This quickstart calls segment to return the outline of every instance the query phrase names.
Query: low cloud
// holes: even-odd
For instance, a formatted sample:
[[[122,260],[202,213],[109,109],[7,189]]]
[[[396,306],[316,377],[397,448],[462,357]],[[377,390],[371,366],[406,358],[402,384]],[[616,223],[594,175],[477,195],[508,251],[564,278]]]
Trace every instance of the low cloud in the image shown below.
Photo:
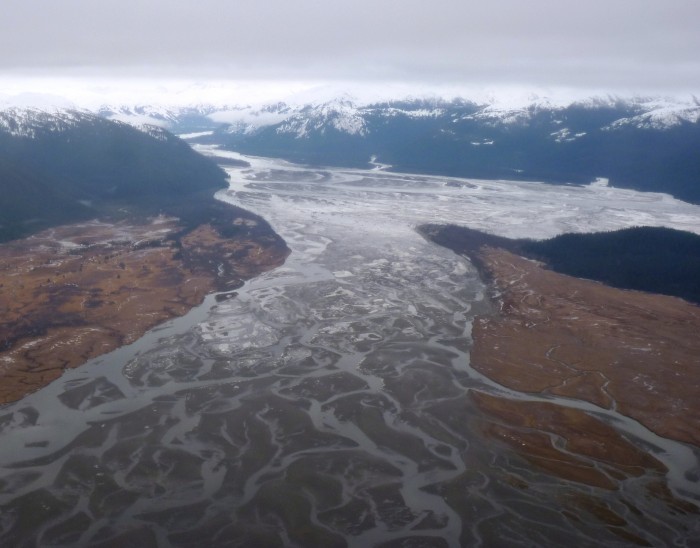
[[[269,0],[265,1],[187,0],[175,3],[163,0],[64,0],[60,2],[6,0],[0,25],[0,72],[4,74],[81,74],[119,76],[238,79],[396,81],[442,84],[507,84],[690,91],[700,89],[700,35],[697,31],[700,3],[689,0],[625,0],[573,3],[550,0],[495,0],[479,3],[456,0],[358,0],[344,3],[321,0]]]

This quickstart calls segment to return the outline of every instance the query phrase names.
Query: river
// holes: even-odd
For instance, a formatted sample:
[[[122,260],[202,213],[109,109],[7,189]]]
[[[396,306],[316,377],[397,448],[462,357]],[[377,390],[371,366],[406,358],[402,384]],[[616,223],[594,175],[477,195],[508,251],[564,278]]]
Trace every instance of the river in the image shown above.
[[[699,231],[700,209],[665,195],[614,189],[599,183],[583,187],[445,178],[367,170],[311,169],[272,159],[246,158],[211,147],[199,147],[204,154],[248,160],[251,168],[227,168],[232,182],[218,197],[265,217],[293,251],[284,265],[247,282],[233,298],[218,300],[212,295],[188,314],[155,329],[135,343],[94,360],[26,398],[0,410],[0,544],[10,546],[455,546],[600,546],[600,538],[626,545],[599,521],[570,519],[561,512],[561,498],[573,485],[536,471],[480,434],[478,412],[468,396],[470,389],[519,397],[469,368],[471,320],[491,309],[482,282],[468,261],[424,240],[414,229],[423,222],[457,223],[505,236],[543,238],[563,232],[612,229],[645,224]],[[643,518],[628,512],[629,527],[660,544],[683,546],[695,520],[648,500]],[[630,424],[631,435],[659,451],[674,449],[676,473],[697,468],[697,457],[688,447],[658,439]],[[457,489],[461,504],[449,503]]]

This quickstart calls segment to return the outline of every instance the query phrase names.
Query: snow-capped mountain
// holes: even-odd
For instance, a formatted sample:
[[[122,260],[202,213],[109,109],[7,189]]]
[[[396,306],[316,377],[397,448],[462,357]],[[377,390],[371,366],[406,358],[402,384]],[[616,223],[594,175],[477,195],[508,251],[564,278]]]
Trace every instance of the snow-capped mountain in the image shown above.
[[[47,133],[61,133],[75,127],[88,120],[97,118],[93,113],[71,109],[55,109],[45,110],[34,108],[25,109],[16,107],[0,111],[0,132],[16,137],[28,138],[32,139]]]
[[[427,102],[423,100],[401,101],[373,104],[361,104],[346,95],[328,101],[305,104],[291,104],[284,102],[258,107],[240,107],[229,110],[221,110],[209,116],[211,120],[228,125],[223,131],[230,134],[242,133],[251,135],[262,129],[274,127],[275,133],[301,139],[334,133],[361,136],[366,136],[371,132],[374,119],[381,117],[389,119],[403,117],[411,119],[428,118],[437,118],[445,115],[454,102]]]
[[[682,103],[652,99],[640,101],[637,106],[639,113],[633,116],[617,120],[610,125],[610,130],[626,126],[636,127],[640,129],[661,130],[668,129],[684,123],[690,123],[694,124],[700,122],[700,102],[694,98],[692,102]]]
[[[222,108],[220,106],[208,105],[177,106],[141,105],[123,105],[102,105],[96,110],[97,114],[107,119],[125,123],[138,127],[146,125],[161,127],[176,132],[182,133],[198,131],[211,128],[217,125],[209,116]]]
[[[225,125],[229,133],[251,135],[262,129],[273,127],[277,133],[302,138],[311,138],[315,133],[337,132],[352,135],[366,135],[373,130],[370,121],[378,117],[391,118],[445,118],[454,123],[464,120],[478,121],[491,126],[525,124],[541,113],[562,114],[573,107],[589,111],[593,115],[602,111],[614,112],[619,115],[609,117],[608,129],[613,129],[624,126],[658,130],[666,129],[686,122],[697,123],[700,118],[700,102],[695,98],[622,97],[611,95],[584,97],[550,96],[532,93],[506,94],[482,93],[472,96],[446,95],[442,96],[432,93],[398,95],[391,97],[386,93],[352,93],[324,87],[318,90],[295,94],[278,101],[250,104],[218,101],[207,103],[205,94],[201,103],[181,105],[153,104],[104,104],[93,110],[103,117],[137,126],[145,124],[161,126],[177,133],[184,133],[215,129]]]
[[[364,117],[351,101],[337,101],[320,105],[306,106],[296,112],[294,116],[287,117],[277,128],[277,132],[281,134],[291,134],[302,138],[316,133],[325,134],[327,130],[331,130],[352,135],[364,136],[369,132]]]
[[[278,101],[261,101],[237,104],[234,96],[227,104],[224,94],[208,104],[204,92],[199,103],[174,105],[112,103],[92,110],[102,117],[141,128],[158,126],[198,142],[215,143],[244,153],[280,157],[297,162],[352,167],[372,167],[371,159],[399,170],[485,178],[541,180],[556,183],[588,183],[602,176],[615,186],[666,192],[687,200],[700,202],[700,102],[695,98],[623,97],[612,95],[566,97],[534,93],[461,95],[429,93],[417,94],[367,93],[361,94],[325,89],[314,92],[301,92]],[[28,124],[9,131],[32,131]]]
[[[124,123],[111,121],[86,111],[53,109],[49,110],[12,108],[0,112],[0,241],[15,238],[49,226],[136,208],[142,212],[157,210],[176,197],[189,196],[204,190],[210,191],[225,186],[225,173],[211,161],[196,153],[187,144],[164,129],[156,126],[144,126],[138,129]]]
[[[353,167],[370,167],[372,158],[397,170],[486,178],[540,180],[556,183],[588,183],[599,177],[608,178],[612,185],[664,192],[692,201],[700,201],[700,105],[694,97],[686,100],[605,96],[570,102],[553,101],[537,97],[526,103],[470,100],[461,98],[444,99],[433,97],[371,103],[364,103],[343,95],[335,99],[304,104],[278,103],[261,107],[242,107],[213,113],[209,118],[223,125],[200,137],[201,142],[217,143],[244,153],[282,157],[296,162]]]
[[[36,139],[50,135],[57,135],[88,126],[102,126],[105,120],[103,116],[84,110],[70,108],[66,109],[51,107],[45,109],[12,107],[5,110],[0,110],[0,133],[17,138]],[[161,141],[175,139],[174,135],[165,129],[167,123],[150,123],[153,119],[146,117],[138,120],[134,118],[128,121],[110,120],[115,124],[137,129],[149,136]],[[175,122],[173,118],[169,123]]]
[[[454,123],[464,120],[480,121],[487,125],[498,126],[525,124],[537,116],[547,112],[553,116],[553,123],[559,124],[563,121],[555,119],[557,114],[564,116],[573,108],[584,110],[593,114],[605,111],[611,112],[609,128],[632,126],[642,129],[667,129],[685,122],[696,123],[700,120],[700,103],[695,99],[684,101],[666,99],[599,97],[565,103],[538,98],[527,104],[505,104],[501,102],[482,103],[467,99],[412,99],[364,104],[346,95],[328,101],[303,104],[293,104],[281,102],[260,107],[237,107],[210,113],[209,118],[217,122],[228,124],[230,133],[243,132],[250,135],[257,129],[275,126],[277,133],[293,135],[300,138],[311,137],[314,132],[323,133],[332,130],[353,135],[365,135],[371,130],[370,123],[371,118],[447,118]]]

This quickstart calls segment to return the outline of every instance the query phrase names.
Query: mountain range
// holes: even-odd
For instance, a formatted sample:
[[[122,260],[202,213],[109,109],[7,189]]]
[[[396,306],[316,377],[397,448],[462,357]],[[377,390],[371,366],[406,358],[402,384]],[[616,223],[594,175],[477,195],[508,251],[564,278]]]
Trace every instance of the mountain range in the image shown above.
[[[90,112],[71,108],[0,110],[0,168],[23,188],[13,200],[17,203],[44,196],[49,203],[61,204],[60,213],[85,214],[85,202],[95,199],[72,179],[58,197],[52,194],[55,185],[42,185],[37,181],[95,172],[95,187],[125,196],[132,190],[153,186],[166,188],[153,180],[143,187],[144,174],[171,152],[176,160],[160,167],[176,177],[167,184],[186,188],[189,168],[209,173],[197,185],[224,186],[221,172],[192,153],[174,134],[193,142],[211,143],[246,154],[277,157],[314,165],[389,169],[398,171],[490,179],[533,180],[559,184],[583,184],[606,179],[611,186],[666,193],[689,202],[700,203],[700,103],[694,96],[684,99],[602,96],[571,101],[528,95],[517,100],[448,98],[429,96],[387,100],[338,94],[315,97],[302,97],[256,105],[238,105],[222,102],[179,105],[118,104],[97,106]],[[69,165],[76,149],[66,150],[68,142],[80,144],[91,167]],[[7,201],[3,201],[3,219],[16,225]],[[45,162],[36,160],[33,155],[42,147],[50,151]],[[129,133],[132,143],[114,149],[113,145]],[[56,210],[41,212],[40,218],[56,217]],[[145,170],[136,169],[138,163],[154,165]]]
[[[694,97],[687,99],[597,97],[570,102],[535,98],[517,103],[434,97],[372,102],[362,102],[347,94],[308,102],[279,102],[256,106],[201,105],[183,108],[131,107],[101,107],[101,116],[128,121],[150,120],[179,133],[190,133],[195,141],[214,143],[247,154],[278,157],[301,163],[362,168],[384,165],[392,170],[491,179],[535,180],[563,184],[583,184],[606,178],[612,186],[667,193],[689,202],[700,203],[700,102]]]

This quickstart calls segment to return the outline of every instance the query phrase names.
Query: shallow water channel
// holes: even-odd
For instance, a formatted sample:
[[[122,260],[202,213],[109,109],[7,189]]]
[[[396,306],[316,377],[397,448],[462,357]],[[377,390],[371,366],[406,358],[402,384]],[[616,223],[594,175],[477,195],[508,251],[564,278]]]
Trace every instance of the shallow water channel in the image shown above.
[[[561,513],[561,502],[570,489],[594,491],[543,474],[480,435],[479,414],[467,394],[473,389],[523,398],[482,377],[468,366],[472,317],[490,310],[485,288],[468,261],[422,239],[414,227],[425,222],[454,222],[508,236],[548,237],[561,232],[656,224],[688,229],[700,227],[700,209],[664,196],[602,187],[560,187],[542,184],[473,181],[372,171],[309,169],[274,160],[250,158],[251,168],[229,168],[231,188],[218,197],[262,215],[286,241],[292,252],[285,265],[246,283],[233,298],[218,300],[213,295],[187,315],[161,326],[134,343],[69,372],[48,387],[0,410],[0,545],[7,546],[461,546],[574,546],[628,545],[602,522],[582,516],[579,523]],[[646,515],[642,517],[627,509],[629,528],[656,545],[692,545],[696,517],[673,513],[654,500],[638,503]],[[659,454],[667,451],[686,497],[700,496],[687,476],[698,463],[690,448],[654,438],[634,423],[618,422]],[[204,153],[236,156],[208,147]]]

